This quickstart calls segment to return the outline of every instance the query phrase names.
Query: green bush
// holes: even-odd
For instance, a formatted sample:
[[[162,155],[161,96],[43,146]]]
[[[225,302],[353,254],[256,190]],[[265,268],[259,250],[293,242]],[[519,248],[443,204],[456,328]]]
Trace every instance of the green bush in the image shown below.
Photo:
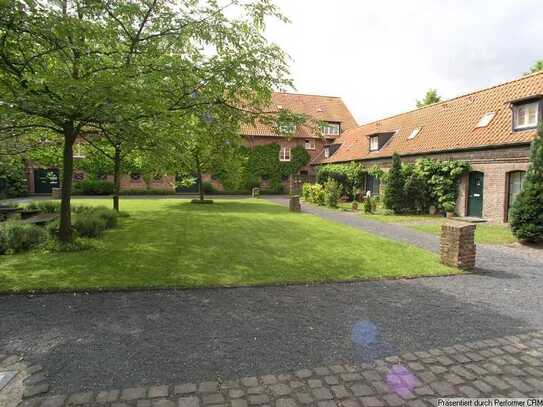
[[[347,164],[329,164],[317,167],[316,179],[317,183],[324,184],[329,179],[334,179],[341,185],[343,192],[348,195],[349,199],[354,199],[357,190],[359,190],[363,185],[365,176],[368,172],[361,163],[352,162]]]
[[[73,223],[73,227],[77,232],[79,236],[86,237],[92,237],[92,238],[100,236],[106,229],[106,220],[96,214],[88,213],[77,216]]]
[[[82,195],[109,195],[113,194],[114,190],[114,186],[113,182],[102,180],[84,180],[79,182],[74,185],[74,193]]]
[[[286,191],[284,191],[284,187],[282,183],[278,181],[273,181],[275,182],[272,182],[269,188],[262,189],[261,192],[262,195],[273,195],[282,194]]]
[[[40,245],[46,242],[48,238],[46,230],[38,226],[30,224],[18,222],[6,222],[0,226],[0,253],[17,253],[27,251]]]
[[[27,181],[25,171],[25,166],[23,160],[17,157],[2,156],[0,163],[0,199],[22,196],[26,195],[27,189]]]
[[[364,213],[369,214],[374,213],[375,208],[374,201],[370,196],[366,197],[364,201],[363,206]]]
[[[304,183],[302,186],[301,192],[301,196],[303,200],[308,201],[310,200],[310,198],[312,187],[313,185],[309,183]]]
[[[456,203],[454,202],[444,202],[442,206],[445,211],[449,213],[454,213],[456,209]]]
[[[39,210],[46,213],[60,213],[60,206],[61,206],[59,201],[52,201],[48,200],[50,201],[33,201],[25,207],[29,210]]]
[[[323,186],[319,184],[311,184],[307,183],[303,185],[302,195],[303,199],[307,202],[314,203],[320,205],[325,205],[325,195]]]
[[[340,184],[334,179],[328,179],[324,185],[324,199],[326,207],[334,208],[338,208],[338,203],[341,197],[342,192],[342,188]]]
[[[203,182],[202,183],[202,188],[204,193],[207,194],[212,194],[217,192],[213,186],[211,182],[207,181]]]
[[[395,153],[392,159],[392,166],[388,174],[384,200],[384,204],[386,208],[391,210],[396,214],[404,212],[405,208],[405,196],[404,191],[405,179],[399,155]]]
[[[104,220],[106,229],[117,227],[119,214],[115,210],[111,209],[101,206],[96,207],[84,206],[75,206],[74,211],[77,215],[77,217],[95,216]]]
[[[534,243],[543,242],[543,124],[539,130],[538,134],[532,144],[530,156],[531,162],[527,172],[522,190],[516,198],[510,212],[510,222],[513,234],[520,240]]]

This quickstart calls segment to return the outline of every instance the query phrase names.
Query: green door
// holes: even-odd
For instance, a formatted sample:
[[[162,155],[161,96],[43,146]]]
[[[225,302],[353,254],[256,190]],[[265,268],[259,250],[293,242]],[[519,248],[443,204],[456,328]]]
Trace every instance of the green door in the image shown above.
[[[469,175],[469,181],[468,204],[468,216],[473,217],[482,217],[483,211],[483,202],[484,180],[484,174],[480,172],[471,172]]]
[[[59,179],[59,170],[54,168],[50,169],[34,169],[34,193],[51,193],[53,188],[57,188],[60,186]]]

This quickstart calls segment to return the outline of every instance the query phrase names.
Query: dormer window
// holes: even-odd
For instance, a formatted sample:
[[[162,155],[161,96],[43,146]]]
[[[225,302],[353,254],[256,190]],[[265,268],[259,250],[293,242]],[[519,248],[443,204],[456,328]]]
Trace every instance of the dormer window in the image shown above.
[[[340,133],[340,123],[334,122],[327,122],[321,126],[321,129],[322,135],[327,136],[338,136]]]
[[[369,146],[370,151],[375,151],[379,150],[379,137],[377,136],[373,136],[371,137],[370,138],[370,148]]]
[[[531,101],[533,102],[513,105],[512,109],[513,115],[513,126],[514,130],[521,130],[533,128],[537,127],[539,119],[540,113],[540,105],[539,101]]]
[[[488,112],[484,114],[479,121],[476,127],[478,128],[482,128],[488,126],[494,117],[495,116],[495,112]]]
[[[418,127],[413,129],[408,138],[409,140],[414,139],[418,135],[422,128],[420,127]]]

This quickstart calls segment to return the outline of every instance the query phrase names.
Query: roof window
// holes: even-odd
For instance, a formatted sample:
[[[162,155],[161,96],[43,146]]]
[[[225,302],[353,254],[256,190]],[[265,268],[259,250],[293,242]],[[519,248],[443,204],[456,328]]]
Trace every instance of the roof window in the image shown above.
[[[409,140],[413,139],[418,135],[422,128],[420,127],[416,127],[418,128],[414,128],[408,138]]]
[[[476,127],[479,128],[485,127],[489,125],[490,121],[491,122],[495,115],[495,112],[488,112],[484,114],[479,121]]]

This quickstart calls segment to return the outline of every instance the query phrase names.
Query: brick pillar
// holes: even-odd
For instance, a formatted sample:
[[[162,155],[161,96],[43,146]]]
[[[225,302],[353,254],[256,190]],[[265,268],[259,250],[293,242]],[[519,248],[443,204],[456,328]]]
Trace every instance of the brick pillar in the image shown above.
[[[471,270],[475,267],[476,247],[474,240],[476,225],[463,222],[451,221],[447,221],[442,226],[440,244],[440,248],[441,262],[446,265],[466,270]]]
[[[300,198],[296,195],[294,195],[290,197],[289,202],[289,211],[292,212],[301,212]]]

